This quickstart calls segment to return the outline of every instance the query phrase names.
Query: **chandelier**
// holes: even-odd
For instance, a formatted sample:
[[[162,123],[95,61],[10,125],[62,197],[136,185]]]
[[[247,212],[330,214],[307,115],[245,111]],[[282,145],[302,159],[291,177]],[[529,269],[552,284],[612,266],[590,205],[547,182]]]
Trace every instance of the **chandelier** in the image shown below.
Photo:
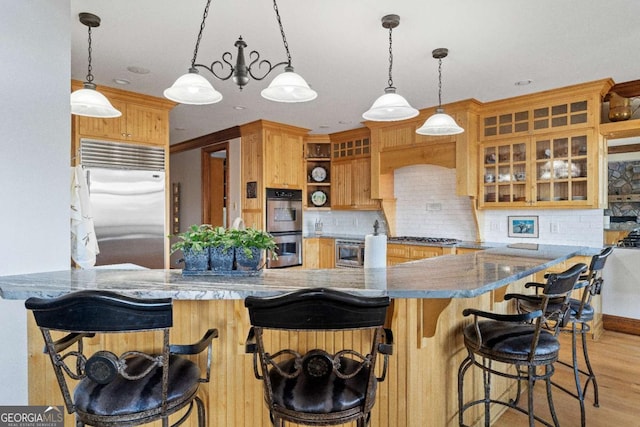
[[[459,126],[452,117],[444,113],[441,100],[442,86],[442,59],[448,56],[448,48],[439,48],[432,51],[432,55],[434,59],[438,59],[439,64],[438,69],[439,78],[438,85],[438,106],[435,114],[428,118],[422,126],[416,130],[416,133],[423,135],[437,136],[452,135],[458,134],[464,132],[464,129]]]
[[[114,118],[119,117],[123,114],[113,107],[107,98],[102,94],[96,90],[96,86],[93,82],[94,77],[92,73],[92,49],[91,45],[92,41],[92,37],[91,29],[99,26],[101,21],[99,17],[93,14],[84,12],[79,14],[79,21],[88,28],[88,69],[85,82],[83,84],[83,88],[72,92],[70,98],[71,114],[90,117],[107,118]]]
[[[392,72],[393,63],[392,42],[392,30],[398,26],[400,19],[398,15],[391,14],[382,17],[382,27],[389,30],[389,54],[388,87],[385,89],[385,93],[376,100],[370,109],[363,114],[364,120],[379,121],[395,121],[407,119],[417,116],[419,114],[418,110],[410,106],[404,97],[396,93],[396,89],[393,85]]]
[[[213,104],[222,100],[222,94],[213,88],[207,79],[199,75],[198,68],[206,69],[216,78],[223,81],[231,79],[242,89],[252,79],[260,81],[267,77],[275,68],[284,65],[284,72],[275,77],[269,86],[261,91],[261,95],[265,98],[272,101],[289,103],[310,101],[316,98],[317,94],[300,75],[294,72],[291,56],[283,27],[276,0],[272,1],[284,46],[286,52],[287,60],[272,65],[270,61],[260,58],[260,54],[254,50],[249,53],[250,62],[247,66],[244,51],[247,46],[241,35],[234,45],[237,49],[235,64],[231,62],[234,56],[229,52],[224,52],[220,60],[213,61],[210,65],[201,64],[196,62],[200,43],[208,14],[211,0],[207,0],[190,67],[188,73],[178,78],[172,86],[164,91],[164,97],[179,103],[196,105]],[[259,75],[255,70],[256,64],[258,69],[266,71]]]

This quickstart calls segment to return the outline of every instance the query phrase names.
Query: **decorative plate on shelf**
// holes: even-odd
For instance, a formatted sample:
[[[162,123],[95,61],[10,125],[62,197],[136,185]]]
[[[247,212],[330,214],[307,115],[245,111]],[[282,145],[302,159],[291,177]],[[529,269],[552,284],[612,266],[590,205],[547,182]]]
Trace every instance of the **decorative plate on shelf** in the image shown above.
[[[326,169],[320,166],[319,166],[317,167],[316,167],[312,170],[311,175],[314,181],[318,182],[322,182],[326,179],[327,173]]]
[[[311,196],[311,200],[314,205],[318,207],[322,206],[326,203],[327,199],[327,198],[326,194],[322,191],[318,190],[318,191],[313,192]]]

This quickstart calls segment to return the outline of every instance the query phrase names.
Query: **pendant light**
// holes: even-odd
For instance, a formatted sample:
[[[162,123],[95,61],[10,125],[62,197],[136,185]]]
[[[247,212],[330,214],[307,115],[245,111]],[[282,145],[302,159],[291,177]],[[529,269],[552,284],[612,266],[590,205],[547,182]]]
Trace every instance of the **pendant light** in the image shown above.
[[[439,48],[432,51],[433,58],[438,59],[439,64],[438,69],[439,78],[438,89],[438,106],[435,114],[428,118],[422,126],[416,130],[416,133],[423,135],[439,136],[448,135],[454,135],[464,132],[464,129],[459,126],[452,117],[444,113],[441,100],[442,84],[442,59],[448,55],[448,48]]]
[[[70,95],[71,114],[90,117],[105,118],[113,118],[121,116],[121,112],[114,108],[106,97],[96,90],[96,86],[93,82],[92,67],[91,28],[98,27],[101,21],[99,17],[90,13],[80,13],[79,18],[80,22],[88,27],[88,71],[85,82],[83,84],[83,88],[75,91]]]
[[[396,89],[393,85],[392,74],[393,59],[392,46],[392,30],[399,25],[399,15],[387,15],[382,18],[382,27],[389,30],[389,59],[388,86],[385,90],[385,94],[379,97],[373,104],[371,108],[362,115],[364,119],[374,121],[397,121],[412,118],[418,115],[419,111],[411,106],[404,97],[396,93]]]
[[[267,60],[261,60],[258,52],[254,50],[249,55],[251,62],[247,66],[244,53],[247,44],[240,36],[234,45],[237,49],[235,65],[229,61],[234,57],[230,52],[223,52],[222,61],[217,60],[208,65],[196,63],[199,45],[208,15],[211,0],[207,0],[189,72],[177,79],[173,85],[164,91],[164,96],[178,103],[198,105],[215,103],[222,100],[222,95],[212,87],[208,80],[198,74],[198,68],[203,68],[207,70],[215,77],[224,81],[231,78],[241,89],[252,79],[257,80],[262,80],[278,66],[285,65],[284,72],[274,78],[271,84],[261,92],[262,96],[269,100],[286,103],[311,101],[317,97],[317,93],[313,90],[299,74],[295,73],[291,63],[291,57],[276,1],[274,0],[273,3],[287,57],[287,60],[273,65]],[[260,76],[253,73],[252,66],[257,63],[260,69],[266,68],[266,72]],[[221,72],[228,66],[229,70],[228,74],[221,75],[216,72],[214,67],[220,68]]]

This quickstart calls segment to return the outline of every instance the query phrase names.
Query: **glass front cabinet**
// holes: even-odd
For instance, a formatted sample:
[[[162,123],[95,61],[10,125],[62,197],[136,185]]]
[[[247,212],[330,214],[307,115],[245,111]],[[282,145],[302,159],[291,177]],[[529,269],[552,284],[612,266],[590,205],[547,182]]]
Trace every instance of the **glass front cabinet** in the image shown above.
[[[481,144],[480,171],[480,184],[479,207],[598,207],[598,187],[600,168],[597,163],[598,155],[598,142],[592,129],[584,129],[579,131],[520,137],[497,142],[485,142]]]

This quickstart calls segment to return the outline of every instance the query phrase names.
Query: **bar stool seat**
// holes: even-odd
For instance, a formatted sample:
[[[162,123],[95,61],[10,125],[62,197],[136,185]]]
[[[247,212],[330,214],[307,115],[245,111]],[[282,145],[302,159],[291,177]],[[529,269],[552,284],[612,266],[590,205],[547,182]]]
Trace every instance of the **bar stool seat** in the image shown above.
[[[530,312],[515,314],[501,314],[472,309],[463,310],[463,316],[473,315],[473,322],[463,328],[464,342],[468,355],[461,364],[458,371],[458,382],[459,426],[465,427],[464,412],[475,405],[484,404],[484,426],[489,427],[491,423],[491,404],[501,404],[528,415],[530,427],[534,427],[536,420],[548,427],[552,425],[534,413],[533,390],[535,382],[541,380],[545,381],[548,403],[554,427],[560,426],[553,405],[551,377],[554,373],[554,362],[558,361],[560,345],[555,332],[544,329],[545,317],[551,300],[558,306],[553,308],[558,318],[564,318],[569,308],[569,296],[582,272],[588,268],[585,264],[577,264],[562,273],[551,275],[545,286],[536,310]],[[483,398],[464,403],[464,380],[466,372],[473,366],[482,369],[484,394]],[[517,387],[516,398],[506,401],[496,399],[491,396],[492,375],[516,380]],[[527,407],[523,408],[519,406],[521,383],[524,379],[528,382]],[[501,362],[495,368],[493,362]],[[545,368],[540,373],[539,368]]]

